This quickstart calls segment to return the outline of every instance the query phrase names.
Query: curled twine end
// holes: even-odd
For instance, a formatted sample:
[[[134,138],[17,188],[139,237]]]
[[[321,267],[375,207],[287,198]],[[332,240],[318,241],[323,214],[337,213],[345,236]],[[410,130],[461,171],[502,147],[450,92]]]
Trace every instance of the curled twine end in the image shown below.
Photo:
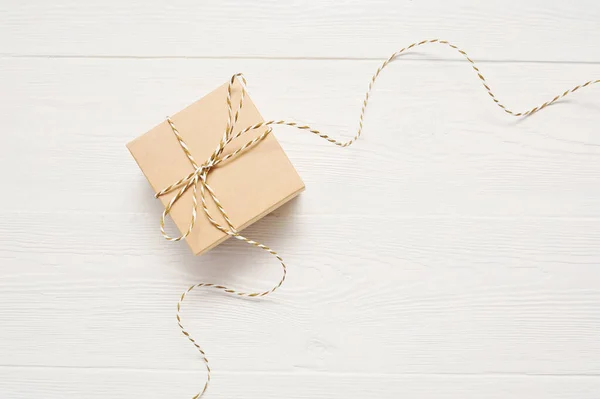
[[[197,288],[210,288],[238,296],[253,297],[264,297],[274,292],[284,283],[287,273],[287,268],[281,256],[265,245],[247,238],[239,234],[207,181],[210,172],[222,162],[232,159],[255,146],[271,133],[273,125],[284,125],[307,131],[340,147],[348,147],[356,141],[362,133],[364,116],[372,88],[381,71],[392,61],[406,51],[422,45],[436,43],[447,46],[457,51],[468,61],[493,102],[506,113],[516,117],[526,117],[538,112],[562,98],[580,89],[600,82],[600,80],[592,80],[565,91],[540,105],[523,112],[514,112],[500,102],[490,88],[486,80],[474,61],[461,49],[445,40],[433,39],[414,43],[394,53],[380,65],[370,80],[361,108],[358,131],[353,138],[345,142],[341,142],[308,126],[282,120],[262,122],[246,127],[234,135],[233,131],[246,95],[246,81],[242,73],[237,73],[231,77],[227,92],[228,122],[221,140],[215,151],[205,163],[199,165],[193,157],[170,117],[166,118],[181,147],[194,169],[189,175],[156,193],[155,199],[172,192],[177,192],[166,206],[161,219],[161,232],[166,239],[172,241],[182,240],[190,234],[196,221],[198,204],[196,191],[200,190],[202,209],[209,222],[217,229],[250,245],[265,251],[277,259],[283,270],[282,276],[276,285],[264,292],[242,292],[220,285],[202,282],[189,287],[182,295],[177,305],[177,322],[183,334],[195,347],[199,352],[206,368],[207,378],[203,389],[192,398],[199,399],[205,394],[211,379],[211,370],[204,351],[185,329],[182,323],[181,312],[182,304],[188,293]],[[174,205],[190,187],[193,191],[192,215],[187,231],[179,237],[169,237],[164,230],[164,221]],[[223,156],[224,149],[233,140],[249,132],[261,128],[267,128],[259,136],[247,142],[228,155]],[[231,93],[237,77],[240,81],[241,93],[239,105],[234,114],[231,102]],[[213,201],[228,227],[224,227],[215,220],[207,208],[207,199]]]

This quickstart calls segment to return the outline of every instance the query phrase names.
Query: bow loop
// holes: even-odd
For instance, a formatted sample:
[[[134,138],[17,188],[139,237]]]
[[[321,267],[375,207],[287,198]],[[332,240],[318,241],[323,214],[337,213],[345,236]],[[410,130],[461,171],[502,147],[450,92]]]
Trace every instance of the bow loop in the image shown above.
[[[228,117],[226,126],[219,143],[209,158],[204,163],[199,164],[190,151],[188,146],[171,119],[167,116],[167,121],[181,148],[194,169],[191,173],[156,193],[155,197],[158,198],[170,193],[176,192],[166,206],[161,217],[161,233],[167,240],[176,241],[184,239],[191,233],[197,219],[197,210],[198,206],[197,193],[200,187],[200,196],[203,210],[206,217],[214,227],[231,236],[240,236],[217,197],[214,191],[208,184],[208,177],[213,168],[218,167],[221,163],[237,156],[264,139],[271,131],[270,127],[260,136],[249,141],[228,154],[223,155],[227,146],[235,139],[256,128],[265,124],[256,124],[252,129],[245,129],[236,134],[233,134],[240,112],[243,107],[246,94],[246,80],[240,72],[232,76],[228,86],[227,95]],[[191,187],[192,189],[192,207],[191,218],[186,232],[176,237],[172,237],[167,234],[164,227],[166,218],[170,213],[173,207]],[[233,86],[237,77],[241,82],[241,94],[238,109],[234,113],[231,99]],[[208,208],[206,192],[227,224],[227,227],[221,226],[211,214]]]

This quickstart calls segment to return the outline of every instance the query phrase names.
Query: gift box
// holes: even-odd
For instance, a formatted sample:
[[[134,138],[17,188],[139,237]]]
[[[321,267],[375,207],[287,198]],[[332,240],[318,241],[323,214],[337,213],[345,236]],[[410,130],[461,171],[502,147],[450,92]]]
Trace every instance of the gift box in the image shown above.
[[[217,228],[211,223],[203,209],[201,198],[202,187],[191,187],[199,181],[191,181],[190,177],[200,180],[204,177],[215,197],[205,192],[207,213],[228,230],[228,223],[217,205],[221,205],[236,231],[243,229],[279,207],[299,194],[305,188],[304,184],[273,134],[267,132],[268,126],[247,130],[251,126],[260,125],[263,119],[244,89],[243,81],[233,78],[231,82],[225,84],[126,145],[152,187],[168,211],[169,215],[194,254],[202,254],[227,239],[231,234]],[[224,138],[228,126],[232,126],[229,137],[236,137],[225,145],[218,157],[222,162],[212,168],[211,158]],[[227,156],[254,140],[258,142],[227,160]],[[187,190],[171,205],[173,198],[187,185]],[[164,194],[164,189],[179,182],[180,186]],[[194,215],[195,220],[189,234],[185,234]],[[210,173],[194,175],[195,171],[205,172],[202,168],[210,169]],[[243,95],[243,106],[239,103]],[[188,181],[180,182],[188,176]],[[198,205],[196,211],[194,197]]]

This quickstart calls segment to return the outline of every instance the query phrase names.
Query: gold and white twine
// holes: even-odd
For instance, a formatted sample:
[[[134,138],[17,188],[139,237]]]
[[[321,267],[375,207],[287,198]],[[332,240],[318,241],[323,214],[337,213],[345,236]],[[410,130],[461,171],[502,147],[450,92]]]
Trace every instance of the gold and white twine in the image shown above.
[[[271,289],[261,292],[243,292],[220,285],[204,282],[190,286],[181,296],[177,304],[177,322],[182,332],[200,353],[207,372],[207,377],[202,390],[191,399],[198,399],[203,396],[207,389],[211,378],[211,370],[204,350],[186,330],[182,323],[181,310],[182,304],[188,294],[194,289],[204,287],[219,290],[232,295],[248,297],[263,297],[276,291],[285,281],[287,270],[283,258],[269,247],[241,235],[232,223],[226,211],[208,182],[208,177],[212,169],[218,167],[224,162],[230,160],[251,149],[270,134],[274,125],[284,125],[307,131],[340,147],[347,147],[356,141],[362,133],[364,117],[370,94],[376,80],[384,68],[392,61],[405,52],[419,46],[436,43],[447,46],[457,51],[468,61],[490,97],[503,111],[515,117],[528,116],[543,109],[564,97],[582,88],[599,83],[600,79],[587,81],[568,90],[537,106],[522,112],[514,112],[498,100],[474,61],[460,48],[445,40],[433,39],[414,43],[394,53],[381,64],[370,80],[361,108],[358,130],[353,138],[347,141],[339,141],[309,126],[283,120],[273,120],[262,122],[246,127],[237,133],[233,134],[246,94],[246,81],[243,75],[239,73],[232,76],[228,86],[226,102],[228,113],[227,125],[220,141],[214,152],[204,163],[200,164],[195,160],[188,147],[171,119],[167,120],[183,151],[193,167],[194,171],[176,182],[158,192],[156,198],[172,192],[176,193],[166,206],[160,220],[161,233],[169,241],[179,241],[184,239],[192,232],[198,216],[198,205],[197,194],[199,189],[203,213],[215,228],[230,236],[269,253],[279,262],[282,268],[282,277]],[[176,202],[191,188],[193,201],[190,221],[187,230],[178,237],[170,237],[165,230],[165,220]],[[262,127],[267,128],[263,133],[226,155],[222,155],[226,147],[235,139]],[[237,108],[234,113],[231,97],[232,89],[237,78],[241,81],[241,97]],[[223,226],[216,221],[207,206],[207,193],[228,226]]]

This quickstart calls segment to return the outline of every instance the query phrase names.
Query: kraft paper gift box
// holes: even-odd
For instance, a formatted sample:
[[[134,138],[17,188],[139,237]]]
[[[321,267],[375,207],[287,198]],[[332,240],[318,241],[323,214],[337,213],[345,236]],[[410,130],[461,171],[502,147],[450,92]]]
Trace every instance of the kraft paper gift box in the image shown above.
[[[241,230],[276,209],[303,191],[304,184],[272,133],[254,147],[211,170],[207,180],[236,228]],[[187,158],[167,120],[126,145],[156,193],[194,171],[194,167]],[[228,110],[226,101],[228,84],[225,84],[176,114],[170,117],[197,163],[202,164],[210,157],[221,140],[227,124]],[[229,235],[217,229],[210,223],[202,209],[199,189],[197,193],[198,205],[197,220],[186,241],[195,255],[202,254],[227,239]],[[189,189],[175,204],[169,214],[182,235],[188,229],[193,207],[193,190]],[[233,131],[234,134],[264,120],[247,94]],[[268,128],[264,127],[245,133],[228,144],[224,153],[230,153],[252,139],[265,132]],[[237,109],[242,91],[240,82],[236,79],[231,96],[234,113]],[[215,204],[207,194],[208,209],[219,224],[226,225]],[[172,192],[159,197],[165,207],[176,192]]]

